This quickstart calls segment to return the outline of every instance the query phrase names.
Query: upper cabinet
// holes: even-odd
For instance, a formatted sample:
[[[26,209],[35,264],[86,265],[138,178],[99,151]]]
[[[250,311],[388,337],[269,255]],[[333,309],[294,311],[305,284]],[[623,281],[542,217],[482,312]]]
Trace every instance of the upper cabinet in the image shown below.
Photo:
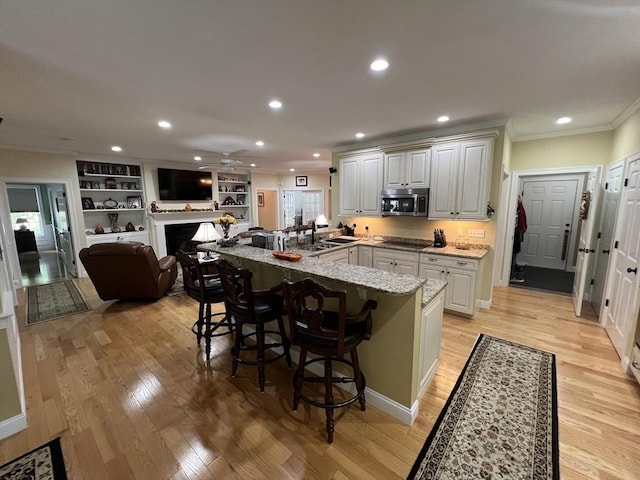
[[[341,158],[339,167],[340,185],[340,215],[351,216],[379,216],[381,212],[380,194],[382,185],[382,152],[374,152],[362,154]]]
[[[486,218],[492,157],[493,142],[492,138],[442,143],[433,146],[431,150],[431,171],[429,213],[429,218],[482,220]]]
[[[383,179],[384,189],[400,189],[427,188],[429,185],[430,163],[430,149],[423,149],[414,151],[386,153],[384,157],[384,170]]]
[[[144,243],[148,243],[144,192],[144,188],[140,165],[107,163],[86,161],[76,161],[83,214],[88,244],[116,241],[126,239],[131,236]]]

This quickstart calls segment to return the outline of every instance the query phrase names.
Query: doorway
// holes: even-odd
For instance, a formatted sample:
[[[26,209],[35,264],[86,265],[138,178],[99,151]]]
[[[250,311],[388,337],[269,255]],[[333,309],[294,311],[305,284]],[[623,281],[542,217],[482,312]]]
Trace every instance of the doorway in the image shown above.
[[[72,240],[67,205],[66,185],[62,183],[31,183],[7,182],[6,187],[10,224],[13,230],[19,268],[23,287],[49,283],[77,276],[74,245]]]
[[[324,213],[323,190],[299,190],[289,189],[283,191],[283,227],[310,226],[313,221],[317,218],[319,214]]]
[[[580,194],[584,188],[585,174],[570,174],[553,173],[540,175],[520,175],[517,191],[526,220],[527,228],[523,236],[515,228],[514,235],[520,235],[521,243],[519,251],[517,242],[513,242],[509,286],[535,289],[571,295],[575,278],[576,254],[580,228],[579,214]],[[514,207],[514,219],[518,210]],[[519,203],[517,197],[513,203]]]
[[[257,191],[257,225],[268,231],[272,231],[277,230],[277,190],[262,189]]]

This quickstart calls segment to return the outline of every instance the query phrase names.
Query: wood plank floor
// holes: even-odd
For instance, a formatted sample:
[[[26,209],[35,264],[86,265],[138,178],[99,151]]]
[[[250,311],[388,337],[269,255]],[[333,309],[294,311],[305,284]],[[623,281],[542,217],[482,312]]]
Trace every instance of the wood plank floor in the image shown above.
[[[355,405],[342,410],[337,417],[335,443],[325,443],[323,410],[303,405],[297,413],[291,412],[291,373],[282,361],[268,366],[266,392],[259,394],[255,369],[241,365],[238,377],[230,378],[229,337],[222,337],[214,343],[211,365],[207,366],[190,330],[198,305],[186,296],[165,297],[156,303],[101,302],[87,278],[75,281],[93,308],[92,312],[21,328],[29,428],[0,443],[0,464],[60,435],[69,479],[390,479],[405,478],[468,357],[477,335],[481,332],[551,351],[557,355],[561,474],[563,479],[640,479],[640,386],[621,371],[619,360],[605,333],[592,318],[574,318],[570,297],[512,288],[495,289],[492,309],[479,311],[474,321],[445,315],[441,361],[435,379],[421,401],[419,416],[413,426],[406,426],[371,406],[363,413]],[[23,308],[18,309],[19,318],[23,319]]]

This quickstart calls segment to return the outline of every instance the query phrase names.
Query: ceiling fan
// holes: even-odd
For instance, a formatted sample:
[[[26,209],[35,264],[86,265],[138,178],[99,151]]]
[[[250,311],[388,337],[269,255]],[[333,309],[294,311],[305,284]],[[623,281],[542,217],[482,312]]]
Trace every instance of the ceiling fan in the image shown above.
[[[236,167],[241,167],[245,164],[243,161],[232,158],[232,156],[241,155],[249,150],[243,149],[232,152],[223,152],[225,153],[211,152],[222,157],[211,162],[207,160],[207,164],[199,167],[199,169],[215,168],[226,172],[230,172],[235,171]]]

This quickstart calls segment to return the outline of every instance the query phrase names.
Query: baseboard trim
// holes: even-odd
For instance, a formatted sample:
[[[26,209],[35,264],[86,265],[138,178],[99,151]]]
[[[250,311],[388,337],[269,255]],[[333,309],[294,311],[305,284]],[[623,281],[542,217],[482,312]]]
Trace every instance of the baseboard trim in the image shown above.
[[[4,439],[21,431],[27,428],[27,418],[25,413],[20,413],[20,414],[0,422],[0,440]]]
[[[477,308],[488,309],[492,308],[491,307],[491,300],[484,300],[478,299],[477,298],[476,303]]]

